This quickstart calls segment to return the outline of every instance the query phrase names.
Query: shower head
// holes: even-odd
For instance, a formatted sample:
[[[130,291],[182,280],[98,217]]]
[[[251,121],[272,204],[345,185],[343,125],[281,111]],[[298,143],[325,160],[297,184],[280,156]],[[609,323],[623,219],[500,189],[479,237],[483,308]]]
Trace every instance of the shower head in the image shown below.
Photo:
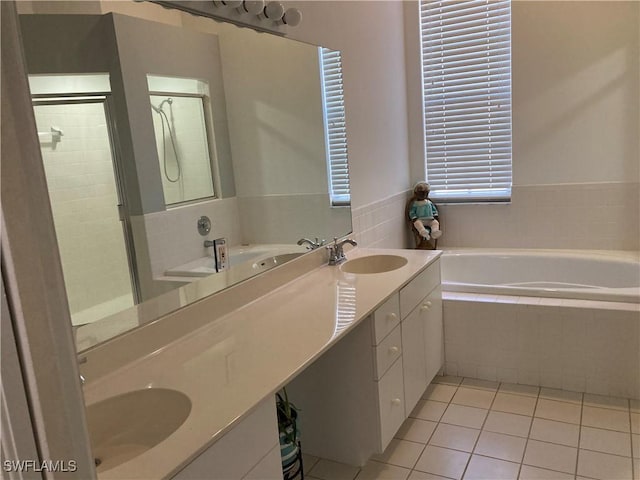
[[[167,103],[172,106],[173,100],[171,97],[169,97],[165,99],[156,107],[155,105],[151,104],[152,109],[157,113],[162,113],[163,111],[163,106],[166,102]]]

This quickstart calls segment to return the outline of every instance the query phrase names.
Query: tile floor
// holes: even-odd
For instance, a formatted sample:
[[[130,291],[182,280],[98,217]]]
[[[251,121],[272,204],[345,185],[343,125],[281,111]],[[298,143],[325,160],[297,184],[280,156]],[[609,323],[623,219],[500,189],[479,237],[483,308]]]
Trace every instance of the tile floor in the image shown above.
[[[640,401],[571,392],[530,386],[499,383],[458,377],[436,377],[385,452],[376,456],[361,469],[305,455],[305,478],[311,480],[370,480],[374,479],[407,480],[485,479],[490,480],[561,480],[565,479],[640,480]]]

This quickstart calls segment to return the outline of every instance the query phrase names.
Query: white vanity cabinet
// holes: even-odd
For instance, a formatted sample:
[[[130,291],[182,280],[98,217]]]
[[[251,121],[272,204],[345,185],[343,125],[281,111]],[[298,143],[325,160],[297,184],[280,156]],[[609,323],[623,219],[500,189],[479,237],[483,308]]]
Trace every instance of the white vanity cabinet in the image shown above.
[[[444,360],[442,307],[440,285],[440,268],[438,260],[422,272],[408,284],[400,290],[399,295],[400,311],[401,315],[405,408],[408,415],[416,405],[425,389],[441,368]]]
[[[174,476],[171,480],[199,480],[207,478],[213,478],[241,480],[282,480],[282,472],[275,404],[275,399],[269,398],[258,405],[255,410],[221,438],[198,456]]]
[[[387,299],[366,319],[314,362],[288,385],[289,398],[301,409],[302,452],[353,465],[364,465],[374,453],[382,453],[417,403],[427,386],[443,365],[442,307],[440,288],[440,261],[435,261]]]

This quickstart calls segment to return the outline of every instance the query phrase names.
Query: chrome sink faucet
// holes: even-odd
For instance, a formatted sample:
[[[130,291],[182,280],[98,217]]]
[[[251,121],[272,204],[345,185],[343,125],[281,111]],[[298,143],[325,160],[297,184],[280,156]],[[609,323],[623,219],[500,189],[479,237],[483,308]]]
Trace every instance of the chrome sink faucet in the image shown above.
[[[309,239],[305,238],[298,240],[297,245],[301,246],[306,243],[308,244],[307,249],[312,250],[316,249],[325,244],[325,240],[320,240],[316,236],[315,241],[315,242]]]
[[[343,250],[344,244],[348,243],[353,246],[357,246],[357,243],[355,241],[348,238],[338,243],[337,237],[334,237],[334,243],[326,247],[329,252],[329,265],[336,265],[346,260]]]

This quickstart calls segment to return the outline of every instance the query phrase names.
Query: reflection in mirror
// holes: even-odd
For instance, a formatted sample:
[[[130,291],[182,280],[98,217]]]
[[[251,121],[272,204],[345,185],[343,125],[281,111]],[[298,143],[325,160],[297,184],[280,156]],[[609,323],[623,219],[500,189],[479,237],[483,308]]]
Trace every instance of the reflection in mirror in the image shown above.
[[[165,204],[170,205],[214,196],[209,148],[209,136],[213,134],[205,120],[205,110],[209,105],[208,85],[196,79],[179,79],[149,75],[147,79],[150,92],[150,101],[153,114],[154,131],[160,166]]]
[[[167,18],[166,9],[149,3],[128,5],[128,14],[40,14],[43,2],[21,2],[21,27],[39,135],[73,323],[86,326],[77,330],[78,350],[84,350],[192,302],[289,261],[307,251],[296,243],[301,238],[331,239],[351,232],[344,114],[339,57],[319,47],[174,11],[171,26],[154,20]],[[230,269],[217,273],[212,241],[226,238]],[[208,216],[212,222],[211,231],[203,237],[197,230],[198,218]]]

